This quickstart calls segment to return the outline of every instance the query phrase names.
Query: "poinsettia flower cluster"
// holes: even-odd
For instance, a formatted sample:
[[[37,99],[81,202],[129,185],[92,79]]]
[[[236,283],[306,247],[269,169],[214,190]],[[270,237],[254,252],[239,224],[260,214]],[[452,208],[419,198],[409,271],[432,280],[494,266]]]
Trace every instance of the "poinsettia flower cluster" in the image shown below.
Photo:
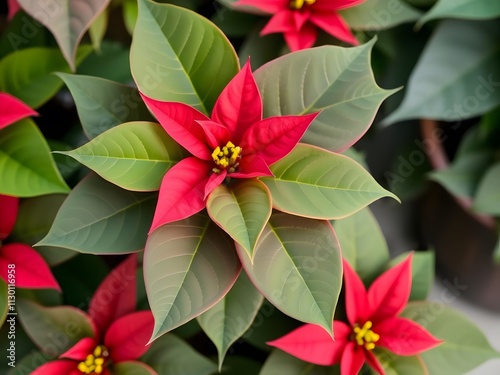
[[[264,12],[273,15],[270,20],[261,32],[261,36],[273,33],[283,33],[286,42],[291,51],[295,51],[312,47],[317,39],[318,28],[340,40],[355,45],[359,44],[356,39],[343,19],[337,11],[355,6],[363,2],[365,0],[240,0],[234,5],[254,7]]]
[[[113,365],[121,363],[132,363],[137,367],[143,369],[145,373],[153,375],[157,374],[150,366],[136,360],[149,350],[148,342],[153,330],[154,324],[153,314],[149,311],[135,311],[137,293],[136,288],[137,255],[133,254],[120,264],[103,280],[90,301],[88,315],[81,311],[94,331],[92,336],[83,338],[67,351],[60,355],[59,359],[49,362],[34,370],[31,375],[71,375],[92,374],[109,375],[113,374]]]
[[[161,183],[158,202],[151,231],[164,224],[186,218],[200,212],[206,205],[206,199],[217,186],[231,178],[254,178],[264,176],[273,176],[268,166],[282,158],[292,151],[318,113],[299,116],[278,116],[263,119],[262,99],[248,62],[225,88],[217,99],[210,118],[190,106],[176,102],[163,102],[142,95],[145,102],[167,133],[182,146],[192,154],[168,170]]]
[[[345,287],[346,309],[348,324],[338,320],[334,321],[335,341],[323,328],[311,324],[307,324],[268,344],[278,348],[304,361],[326,366],[340,364],[341,374],[346,375],[358,374],[365,362],[378,373],[384,375],[385,371],[373,351],[377,347],[384,348],[400,356],[413,356],[433,348],[442,343],[421,326],[412,320],[398,316],[408,303],[411,290],[411,275],[412,253],[404,261],[385,272],[375,280],[367,291],[361,279],[346,261],[343,262]]]

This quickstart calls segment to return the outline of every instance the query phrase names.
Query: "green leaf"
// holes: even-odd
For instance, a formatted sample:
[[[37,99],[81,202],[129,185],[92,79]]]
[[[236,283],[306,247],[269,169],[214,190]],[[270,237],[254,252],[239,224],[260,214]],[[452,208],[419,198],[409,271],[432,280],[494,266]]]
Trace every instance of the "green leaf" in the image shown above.
[[[158,100],[183,102],[209,115],[220,92],[238,71],[238,60],[234,50],[222,32],[209,21],[200,15],[189,10],[168,4],[159,4],[146,0],[139,0],[139,15],[133,37],[131,49],[131,68],[135,81],[141,92]]]
[[[494,261],[497,265],[500,264],[500,230],[500,225],[496,225],[499,227],[497,230],[497,234],[498,232],[499,234],[493,253],[493,259]]]
[[[441,345],[431,350],[422,353],[421,356],[427,366],[430,375],[455,375],[464,374],[481,364],[490,359],[500,357],[499,353],[492,348],[479,328],[460,313],[447,306],[434,302],[413,302],[403,311],[402,316],[415,321],[426,329],[436,337],[445,341]]]
[[[57,169],[49,148],[41,132],[31,119],[25,119],[0,131],[0,194],[11,195],[21,197],[29,197],[55,193],[67,193],[69,189]]]
[[[302,361],[299,359],[279,350],[274,350],[267,359],[259,375],[336,375],[340,375],[340,370],[339,366],[319,366],[306,362]]]
[[[475,195],[475,200],[473,205],[473,209],[481,213],[497,216],[500,216],[500,163],[496,163],[487,170],[480,182]]]
[[[143,249],[145,245],[148,231],[152,220],[157,199],[157,194],[132,192],[121,189],[95,175],[91,174],[76,186],[62,205],[48,233],[36,246],[48,246],[69,249],[83,253],[100,254],[119,254],[135,252]]]
[[[257,180],[244,180],[230,188],[224,185],[219,185],[209,196],[207,202],[207,209],[209,214],[213,221],[217,224],[247,251],[248,255],[252,258],[254,248],[259,236],[270,217],[272,209],[272,204],[269,191],[263,183]]]
[[[358,5],[339,11],[339,13],[347,23],[350,28],[360,30],[379,30],[393,27],[406,22],[416,21],[421,16],[421,12],[416,10],[401,0],[367,0]]]
[[[371,212],[369,208],[365,208],[352,215],[340,220],[335,221],[333,225],[339,241],[343,256],[355,270],[365,283],[365,285],[369,285],[384,269],[385,264],[390,260],[389,252],[385,238],[374,216]]]
[[[232,344],[246,332],[254,320],[263,302],[263,297],[255,288],[245,273],[240,273],[240,275],[231,289],[221,301],[197,318],[199,323],[203,330],[215,345],[218,351],[219,367],[220,372],[228,349]]]
[[[500,16],[500,2],[488,0],[439,0],[432,9],[423,16],[419,22],[421,24],[433,19],[444,18],[456,18],[482,20],[483,19],[492,19]]]
[[[495,21],[485,22],[480,22],[457,20],[447,20],[440,23],[427,45],[410,77],[404,99],[399,108],[384,120],[387,125],[404,120],[416,118],[425,118],[448,121],[461,120],[474,117],[489,111],[500,104],[500,94],[498,76],[498,62],[500,58],[500,45],[498,41],[500,34],[500,23]]]
[[[70,156],[85,165],[110,182],[125,189],[137,191],[151,191],[158,190],[162,179],[167,170],[183,158],[184,151],[164,130],[159,124],[146,122],[129,122],[110,129],[79,148],[71,151],[58,153]]]
[[[113,375],[158,375],[152,368],[145,364],[137,361],[122,361],[124,362],[117,363],[113,365]]]
[[[24,199],[20,202],[19,211],[14,228],[10,236],[13,241],[25,243],[33,246],[37,242],[47,235],[59,209],[67,196],[62,194],[52,194],[28,199]],[[37,250],[51,266],[61,263],[75,256],[77,253],[68,249],[49,247],[38,247]]]
[[[433,251],[426,251],[422,252],[414,252],[412,263],[412,285],[410,297],[411,301],[425,300],[427,297],[434,284],[435,260],[435,255]],[[409,252],[406,252],[391,260],[386,267],[387,269],[392,267],[399,263],[409,255]]]
[[[93,22],[97,17],[109,4],[110,0],[59,0],[56,2],[41,2],[37,0],[18,0],[23,9],[34,18],[50,30],[57,42],[66,60],[73,71],[75,70],[76,50],[83,36]]]
[[[130,54],[129,46],[125,45],[105,39],[101,44],[100,52],[93,51],[88,57],[80,66],[78,70],[79,74],[103,78],[122,83],[129,84],[132,80],[130,69],[129,53]]]
[[[93,22],[89,29],[89,34],[92,42],[93,50],[100,51],[101,44],[104,37],[106,33],[108,26],[108,21],[109,15],[107,9],[103,10]]]
[[[155,318],[154,334],[152,338],[156,338],[198,316],[216,304],[225,296],[236,280],[241,268],[240,263],[234,250],[234,245],[230,238],[206,216],[198,214],[187,219],[167,224],[154,231],[148,238],[144,255],[144,272],[145,282],[151,309]]]
[[[137,21],[138,15],[138,4],[137,0],[124,0],[122,5],[123,19],[127,30],[132,36]]]
[[[36,368],[40,367],[47,362],[56,358],[56,356],[52,356],[33,349],[30,353],[22,357],[20,361],[16,361],[15,367],[9,367],[9,370],[5,373],[8,375],[22,375],[31,374]],[[18,354],[16,351],[16,355]]]
[[[141,98],[137,89],[108,80],[90,76],[63,74],[59,73],[58,75],[65,83],[68,87],[74,99],[82,126],[87,136],[91,139],[112,128],[125,122],[133,121],[148,120],[152,119],[148,110]]]
[[[297,115],[322,111],[309,127],[301,141],[339,152],[345,150],[357,141],[369,128],[382,101],[398,90],[383,90],[375,82],[370,63],[370,54],[376,38],[368,43],[355,48],[346,48],[335,46],[325,46],[292,53],[272,61],[255,71],[255,77],[262,96],[264,107],[264,117],[287,115]]]
[[[40,350],[49,354],[59,355],[63,353],[74,345],[80,340],[85,337],[93,337],[94,335],[90,317],[80,310],[76,308],[68,306],[45,307],[33,302],[22,299],[16,301],[19,312],[19,319],[27,333]]]
[[[439,183],[444,187],[452,194],[461,197],[473,197],[481,178],[482,178],[486,169],[490,165],[492,158],[491,152],[486,151],[466,153],[462,156],[458,155],[447,169],[434,171],[428,175],[430,179]]]
[[[27,49],[16,51],[3,58],[0,62],[0,91],[5,91],[15,96],[33,108],[38,108],[55,95],[62,85],[61,81],[51,73],[58,71],[61,72],[69,72],[69,67],[58,49],[54,49],[37,47]],[[78,49],[76,60],[76,64],[79,65],[93,49],[89,46],[83,46]]]
[[[2,279],[0,279],[0,328],[4,324],[8,311],[8,287],[6,282]]]
[[[266,177],[261,179],[270,190],[273,201],[273,206],[278,210],[305,217],[321,219],[339,219],[353,214],[379,198],[386,197],[391,197],[397,200],[396,196],[382,188],[366,170],[360,165],[344,155],[333,153],[310,145],[298,144],[292,152],[282,159],[270,166],[275,177]]]
[[[156,340],[140,360],[149,365],[161,375],[209,375],[217,372],[217,366],[212,362],[198,353],[182,340],[171,334],[167,334]]]
[[[420,356],[398,356],[388,351],[377,351],[376,355],[379,360],[384,368],[386,375],[429,375],[425,364]],[[375,373],[373,370],[372,372],[374,375]]]
[[[332,226],[326,221],[313,220],[281,213],[272,215],[259,239],[254,252],[253,264],[244,249],[237,245],[238,254],[248,275],[254,284],[271,303],[286,314],[300,321],[320,325],[331,334],[332,330],[333,316],[342,284],[342,269],[340,248]]]

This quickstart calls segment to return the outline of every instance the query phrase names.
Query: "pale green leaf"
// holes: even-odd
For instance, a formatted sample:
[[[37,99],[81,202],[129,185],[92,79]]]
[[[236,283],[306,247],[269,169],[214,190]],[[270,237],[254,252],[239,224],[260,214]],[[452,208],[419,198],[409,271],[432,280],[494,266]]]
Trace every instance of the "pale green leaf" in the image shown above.
[[[427,44],[409,80],[404,99],[399,108],[384,120],[387,125],[404,120],[418,118],[425,118],[448,121],[461,120],[474,117],[487,112],[500,104],[500,94],[498,76],[498,62],[500,58],[500,45],[498,41],[500,34],[500,23],[495,21],[478,22],[461,20],[446,20],[441,23]]]
[[[219,361],[219,371],[220,371],[226,354],[230,346],[246,332],[254,320],[263,301],[263,297],[255,288],[246,274],[242,272],[231,289],[221,301],[204,313],[198,317],[198,321],[203,330],[211,340],[217,348]]]
[[[320,219],[341,219],[358,211],[374,201],[383,197],[390,197],[397,199],[393,194],[382,188],[368,172],[360,165],[346,156],[330,152],[310,145],[298,144],[291,153],[271,166],[271,170],[275,177],[266,177],[261,179],[270,190],[273,201],[273,206],[278,210],[301,216]]]
[[[145,354],[141,357],[141,361],[149,365],[161,375],[207,375],[214,374],[217,370],[217,366],[212,362],[197,352],[181,339],[172,334],[166,334],[154,342]]]
[[[64,81],[71,93],[75,102],[82,126],[86,134],[89,138],[93,138],[115,126],[130,121],[151,120],[151,116],[147,108],[143,102],[137,89],[135,88],[104,79],[90,76],[65,74],[59,73],[58,76]]]
[[[107,180],[125,189],[137,191],[153,191],[159,189],[161,181],[167,170],[183,158],[184,151],[164,130],[159,124],[146,122],[129,122],[112,128],[93,139],[88,143],[74,150],[65,152],[60,151],[59,153],[70,156],[91,169]]]
[[[342,284],[342,269],[340,248],[332,227],[328,222],[303,218],[282,213],[272,215],[259,239],[255,249],[252,263],[245,250],[237,245],[238,253],[245,269],[251,280],[268,301],[286,314],[300,321],[320,325],[331,334],[332,330],[333,316]]]
[[[333,225],[339,241],[343,256],[355,270],[365,283],[368,285],[382,272],[387,261],[389,261],[389,252],[386,241],[380,228],[374,216],[371,212],[369,208],[365,208],[352,215],[340,220],[335,221]]]
[[[144,255],[144,272],[145,282],[151,309],[155,318],[154,334],[152,338],[156,338],[198,316],[220,301],[233,285],[240,271],[241,266],[236,254],[233,241],[206,216],[198,214],[187,219],[167,224],[158,228],[148,238]]]
[[[51,155],[44,137],[36,125],[31,119],[24,119],[0,131],[0,194],[22,197],[29,197],[55,193],[64,193],[70,190],[62,178]]]
[[[132,36],[137,21],[138,15],[138,4],[137,0],[124,0],[122,5],[123,9],[123,19],[127,30]]]
[[[287,115],[297,115],[322,111],[309,127],[301,141],[339,152],[345,150],[357,141],[369,128],[382,101],[398,90],[383,90],[376,84],[370,64],[370,54],[376,38],[368,43],[355,48],[346,48],[335,46],[325,46],[292,53],[272,61],[258,69],[254,74],[262,96],[264,107],[264,117]]]
[[[157,373],[150,367],[144,363],[136,361],[123,361],[113,365],[113,375],[157,375]]]
[[[500,16],[500,2],[493,0],[439,0],[432,9],[431,9],[421,18],[420,23],[423,23],[433,19],[444,18],[456,18],[480,20],[485,19],[492,19]]]
[[[389,28],[407,22],[416,21],[421,15],[421,13],[401,0],[366,0],[358,5],[338,11],[347,23],[350,28],[360,30],[379,30]]]
[[[23,9],[35,19],[49,29],[55,38],[66,60],[74,72],[75,68],[76,52],[79,44],[83,36],[93,22],[98,16],[108,5],[111,0],[62,0],[47,2],[36,0],[18,0]]]
[[[109,14],[107,9],[99,14],[92,24],[89,29],[89,33],[92,43],[94,49],[100,52],[101,44],[107,31]]]
[[[83,253],[102,254],[120,254],[134,252],[144,249],[148,231],[152,220],[157,198],[156,194],[132,192],[121,189],[92,173],[75,187],[60,208],[49,232],[36,246],[48,246],[69,249]]]
[[[54,96],[61,87],[62,83],[52,72],[69,72],[70,70],[60,51],[57,49],[38,47],[32,48],[19,50],[12,53],[0,60],[0,91],[7,92],[18,98],[33,108],[38,108]],[[93,49],[89,46],[83,46],[78,49],[76,60],[76,64],[79,65]]]
[[[475,200],[473,205],[473,209],[482,213],[496,216],[500,216],[500,163],[496,163],[488,169],[483,177],[480,181],[475,196]]]
[[[169,4],[159,4],[146,0],[139,0],[139,15],[134,32],[131,50],[131,68],[134,79],[141,92],[158,100],[183,102],[209,115],[220,92],[238,71],[238,61],[235,51],[222,32],[209,21],[195,12]]]
[[[429,375],[425,364],[420,356],[398,356],[388,351],[377,351],[375,354],[381,363],[387,375]],[[375,374],[379,374],[373,370],[370,372],[375,375]]]
[[[82,311],[74,307],[68,306],[45,307],[31,301],[22,299],[16,300],[16,307],[19,312],[19,319],[24,329],[38,348],[47,353],[51,354],[60,355],[70,348],[83,338],[94,336],[93,327],[89,316]],[[57,338],[57,346],[54,342],[54,338]]]
[[[493,349],[480,329],[459,312],[437,302],[414,302],[409,304],[401,315],[415,321],[436,337],[445,341],[440,346],[425,352],[420,355],[424,361],[429,371],[429,375],[459,375],[464,374],[490,359],[500,357],[499,353]]]
[[[258,238],[267,222],[271,214],[272,206],[271,198],[268,190],[264,184],[257,180],[245,180],[230,187],[223,185],[219,185],[209,196],[207,202],[207,210],[211,218],[237,242],[245,249],[251,258]]]

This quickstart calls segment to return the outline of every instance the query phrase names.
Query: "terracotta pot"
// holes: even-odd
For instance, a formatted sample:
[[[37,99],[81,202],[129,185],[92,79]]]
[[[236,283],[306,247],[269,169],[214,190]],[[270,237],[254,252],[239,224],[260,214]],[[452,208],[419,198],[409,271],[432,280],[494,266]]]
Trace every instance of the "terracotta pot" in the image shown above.
[[[500,265],[494,263],[492,256],[497,239],[495,228],[495,220],[491,217],[477,214],[471,211],[472,202],[470,199],[458,198],[451,195],[443,188],[437,184],[433,184],[431,188],[423,198],[421,207],[422,217],[422,230],[423,240],[435,249],[436,257],[436,263],[438,274],[444,284],[450,287],[452,292],[457,296],[461,295],[484,307],[500,311]],[[437,170],[446,168],[449,164],[448,157],[439,136],[440,132],[439,124],[431,120],[421,120],[421,130],[423,141],[427,143],[426,152],[432,167]]]

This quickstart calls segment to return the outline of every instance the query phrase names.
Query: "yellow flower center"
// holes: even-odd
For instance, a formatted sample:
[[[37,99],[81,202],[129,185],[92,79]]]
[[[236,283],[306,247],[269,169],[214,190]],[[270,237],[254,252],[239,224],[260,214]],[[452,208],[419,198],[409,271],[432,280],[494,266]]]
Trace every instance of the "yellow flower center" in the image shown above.
[[[292,9],[297,10],[301,10],[304,6],[308,6],[312,5],[317,1],[315,0],[290,0],[289,7]]]
[[[230,141],[224,146],[215,148],[212,153],[212,157],[214,162],[217,166],[212,169],[214,173],[219,173],[223,170],[227,170],[229,174],[230,173],[234,173],[237,169],[239,165],[239,161],[241,158],[242,149],[238,146],[236,146]]]
[[[372,321],[367,321],[361,328],[357,325],[353,328],[354,334],[354,339],[359,346],[364,346],[368,350],[372,350],[376,347],[375,343],[380,339],[380,335],[377,334],[371,330],[372,326]]]
[[[105,346],[99,345],[94,349],[93,353],[88,355],[85,360],[79,363],[77,367],[79,371],[83,374],[101,374],[104,370],[106,366],[106,361],[109,356],[109,352]]]

